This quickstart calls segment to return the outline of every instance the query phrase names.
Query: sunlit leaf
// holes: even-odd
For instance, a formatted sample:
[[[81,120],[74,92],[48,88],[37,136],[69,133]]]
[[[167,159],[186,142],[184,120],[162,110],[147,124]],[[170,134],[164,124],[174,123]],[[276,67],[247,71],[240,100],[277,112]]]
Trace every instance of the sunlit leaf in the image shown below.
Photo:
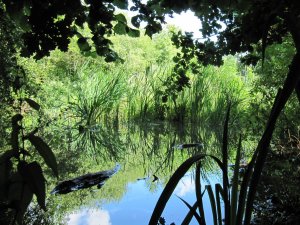
[[[127,23],[126,17],[122,14],[121,13],[116,15],[115,16],[116,20],[121,21],[119,22]]]
[[[128,1],[126,0],[114,0],[113,3],[115,6],[121,9],[127,9],[128,7]]]
[[[24,98],[24,99],[33,109],[38,110],[40,109],[40,105],[33,100],[28,98]]]
[[[135,29],[129,28],[128,35],[131,37],[139,37],[140,35],[140,31]]]
[[[36,195],[38,203],[42,209],[46,210],[45,201],[46,195],[45,180],[41,167],[36,161],[29,164],[22,165],[20,169],[21,169],[20,172],[25,181],[27,182],[32,192]]]
[[[126,29],[127,25],[121,22],[118,22],[114,27],[114,31],[115,33],[120,35],[125,34],[126,34]]]
[[[52,170],[56,177],[58,177],[57,162],[54,154],[51,149],[40,137],[34,135],[30,135],[29,134],[28,139],[34,146],[39,153],[43,158],[45,162]]]

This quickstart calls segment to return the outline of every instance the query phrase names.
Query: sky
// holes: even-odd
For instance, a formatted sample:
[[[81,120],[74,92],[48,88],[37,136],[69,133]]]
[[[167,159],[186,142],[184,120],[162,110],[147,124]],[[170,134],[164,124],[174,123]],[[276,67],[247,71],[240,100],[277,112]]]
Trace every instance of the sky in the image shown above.
[[[193,32],[195,38],[201,38],[202,36],[200,31],[198,30],[201,29],[201,21],[196,17],[192,11],[188,10],[185,12],[180,13],[182,14],[175,14],[174,13],[173,18],[169,17],[166,17],[166,20],[167,24],[172,25],[174,25],[180,28],[182,31],[187,32]]]
[[[179,13],[181,14],[174,13],[172,19],[169,15],[165,18],[166,22],[167,23],[162,25],[164,26],[171,25],[174,25],[179,28],[184,32],[193,32],[195,38],[202,38],[201,32],[198,30],[201,29],[201,22],[195,15],[191,10],[188,10],[184,12]],[[137,12],[127,11],[126,11],[126,15],[127,14],[131,17],[137,14],[135,13]],[[128,8],[129,8],[134,5],[133,4],[130,0]],[[143,23],[142,22],[141,27],[141,28],[147,25]],[[142,0],[143,4],[147,2],[147,0]]]

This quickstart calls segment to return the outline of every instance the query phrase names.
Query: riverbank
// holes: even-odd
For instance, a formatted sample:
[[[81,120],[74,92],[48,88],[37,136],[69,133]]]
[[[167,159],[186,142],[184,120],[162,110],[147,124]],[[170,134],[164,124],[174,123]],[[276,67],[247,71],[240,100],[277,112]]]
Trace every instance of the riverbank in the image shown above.
[[[299,190],[300,184],[300,142],[298,138],[295,137],[288,141],[286,145],[283,146],[278,144],[273,148],[271,153],[268,157],[263,173],[258,191],[255,207],[255,219],[253,220],[253,224],[258,225],[293,225],[300,224],[300,194]]]

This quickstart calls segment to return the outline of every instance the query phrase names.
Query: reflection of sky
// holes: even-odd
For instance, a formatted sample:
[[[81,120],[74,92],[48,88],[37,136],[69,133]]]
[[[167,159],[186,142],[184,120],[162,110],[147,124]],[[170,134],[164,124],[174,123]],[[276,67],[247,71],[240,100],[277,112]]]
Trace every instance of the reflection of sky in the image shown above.
[[[184,197],[187,193],[192,193],[190,192],[194,193],[195,189],[195,184],[194,180],[189,177],[184,177],[178,184],[176,188],[175,189],[174,193],[180,197]]]
[[[127,192],[119,202],[114,202],[103,204],[101,204],[101,208],[97,209],[93,208],[93,209],[84,208],[80,211],[72,213],[68,217],[68,225],[141,225],[148,224],[150,218],[157,201],[162,191],[162,185],[159,184],[155,192],[150,192],[147,184],[145,180],[141,180],[134,183],[129,183],[127,187]],[[173,194],[167,204],[162,216],[166,219],[166,223],[170,225],[173,221],[176,224],[180,224],[184,218],[188,211],[188,209],[180,199],[176,195],[186,200],[189,204],[193,205],[196,200],[194,182],[190,175],[187,175],[180,181],[175,189]],[[206,213],[206,220],[207,224],[213,224],[209,200],[206,193],[203,198],[204,205],[204,209]],[[192,225],[197,223],[195,219],[193,219],[190,224]],[[204,181],[202,185],[206,185]]]
[[[73,213],[68,216],[68,220],[67,224],[70,225],[111,225],[109,213],[108,211],[99,209],[93,209],[89,210],[85,209],[81,211],[80,211],[77,213]]]

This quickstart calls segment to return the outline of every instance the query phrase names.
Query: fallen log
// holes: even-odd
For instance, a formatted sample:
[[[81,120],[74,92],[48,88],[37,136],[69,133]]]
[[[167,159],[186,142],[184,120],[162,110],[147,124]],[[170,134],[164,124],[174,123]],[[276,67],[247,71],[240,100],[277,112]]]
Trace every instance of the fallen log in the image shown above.
[[[58,184],[51,192],[51,194],[66,194],[70,192],[74,191],[91,187],[97,185],[97,188],[101,188],[103,186],[107,179],[108,179],[113,175],[120,169],[120,165],[116,163],[116,165],[113,169],[109,170],[102,171],[94,173],[90,173],[77,177],[73,179],[63,181]]]

